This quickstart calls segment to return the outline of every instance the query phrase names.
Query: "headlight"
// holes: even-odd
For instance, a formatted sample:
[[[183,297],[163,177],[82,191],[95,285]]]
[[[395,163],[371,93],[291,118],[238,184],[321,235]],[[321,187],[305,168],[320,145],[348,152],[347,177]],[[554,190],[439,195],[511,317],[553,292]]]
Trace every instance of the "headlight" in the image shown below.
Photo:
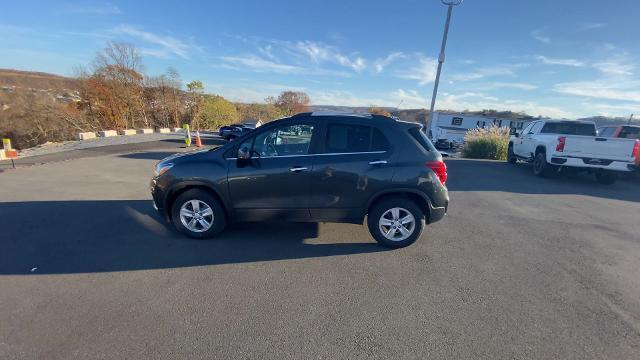
[[[161,162],[157,164],[155,170],[155,175],[158,176],[162,175],[163,174],[174,166],[174,164],[172,163],[163,163]]]

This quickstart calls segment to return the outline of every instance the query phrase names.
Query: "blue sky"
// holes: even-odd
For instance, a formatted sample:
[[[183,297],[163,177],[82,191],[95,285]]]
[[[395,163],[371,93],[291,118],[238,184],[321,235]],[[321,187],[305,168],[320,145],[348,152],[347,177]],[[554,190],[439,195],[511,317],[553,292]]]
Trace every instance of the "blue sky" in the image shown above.
[[[96,53],[110,40],[131,42],[144,54],[145,74],[161,74],[169,66],[176,68],[185,82],[195,79],[203,80],[208,92],[217,93],[236,101],[260,101],[285,89],[306,90],[314,104],[399,106],[403,108],[425,108],[429,105],[446,8],[437,0],[401,1],[314,1],[221,1],[148,2],[136,1],[12,1],[3,3],[0,15],[0,67],[51,72],[71,76],[75,66],[89,64]],[[598,0],[467,0],[454,11],[437,107],[456,110],[492,108],[503,110],[525,111],[529,114],[571,118],[593,115],[629,116],[632,112],[640,115],[640,24],[640,2],[635,0],[602,1]]]

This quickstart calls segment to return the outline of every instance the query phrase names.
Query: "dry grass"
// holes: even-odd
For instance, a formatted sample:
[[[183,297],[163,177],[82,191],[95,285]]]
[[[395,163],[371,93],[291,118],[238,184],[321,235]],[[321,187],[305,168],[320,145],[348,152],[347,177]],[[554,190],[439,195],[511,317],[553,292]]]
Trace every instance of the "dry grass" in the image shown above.
[[[467,132],[465,136],[465,144],[462,153],[465,158],[483,159],[506,160],[509,140],[510,129],[493,126],[493,127],[486,129],[473,129]]]

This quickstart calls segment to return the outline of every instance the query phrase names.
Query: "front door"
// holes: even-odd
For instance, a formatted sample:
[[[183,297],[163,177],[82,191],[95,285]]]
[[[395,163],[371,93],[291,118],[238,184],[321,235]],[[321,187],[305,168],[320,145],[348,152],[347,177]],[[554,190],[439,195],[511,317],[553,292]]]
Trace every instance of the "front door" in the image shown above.
[[[228,185],[235,215],[238,220],[245,221],[286,220],[306,220],[310,218],[308,208],[310,193],[310,179],[312,168],[311,143],[314,132],[314,124],[301,122],[268,128],[258,132],[253,136],[240,144],[239,148],[251,149],[251,158],[247,160],[235,159],[229,159]]]

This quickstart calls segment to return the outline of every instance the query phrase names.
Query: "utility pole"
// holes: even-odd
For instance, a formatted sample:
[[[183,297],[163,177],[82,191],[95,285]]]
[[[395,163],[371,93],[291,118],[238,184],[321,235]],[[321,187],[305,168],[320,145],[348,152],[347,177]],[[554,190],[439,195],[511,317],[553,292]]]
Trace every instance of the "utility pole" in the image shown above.
[[[443,64],[445,60],[445,51],[450,23],[453,7],[461,4],[463,0],[440,0],[443,4],[448,6],[447,15],[440,52],[438,58],[438,64],[436,78],[434,84],[434,86],[429,113],[424,125],[424,131],[429,134],[430,127],[433,120],[433,116],[441,72]]]
[[[628,120],[628,121],[627,125],[631,125],[631,124],[634,114],[631,114]]]

